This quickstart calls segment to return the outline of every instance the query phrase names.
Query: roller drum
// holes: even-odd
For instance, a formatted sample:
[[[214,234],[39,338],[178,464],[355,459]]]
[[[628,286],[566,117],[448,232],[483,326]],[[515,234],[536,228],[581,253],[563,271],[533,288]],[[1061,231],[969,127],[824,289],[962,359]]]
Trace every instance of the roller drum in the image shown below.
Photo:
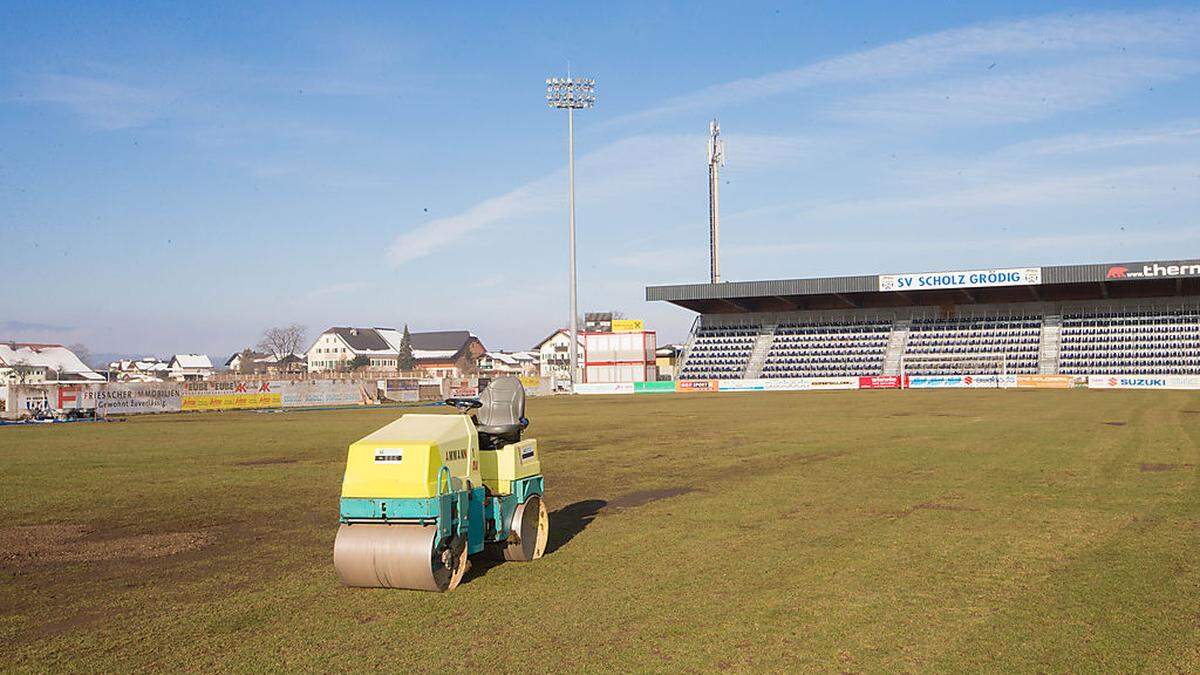
[[[510,537],[502,553],[506,560],[526,562],[540,558],[544,553],[548,537],[548,514],[544,503],[539,495],[531,495],[515,509],[510,526]]]
[[[450,590],[457,586],[467,568],[467,554],[465,542],[457,536],[448,547],[437,548],[438,530],[434,525],[357,523],[340,525],[335,542],[334,555],[335,568],[342,582],[345,586],[399,588],[438,592]]]

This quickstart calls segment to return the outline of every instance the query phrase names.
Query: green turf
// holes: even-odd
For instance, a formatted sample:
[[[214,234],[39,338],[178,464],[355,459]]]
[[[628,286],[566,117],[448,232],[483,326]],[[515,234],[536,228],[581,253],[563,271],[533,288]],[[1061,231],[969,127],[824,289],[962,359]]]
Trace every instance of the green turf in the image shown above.
[[[0,564],[0,657],[6,670],[252,669],[353,670],[750,670],[927,671],[1200,670],[1200,395],[1184,392],[993,391],[883,391],[560,398],[530,401],[531,435],[540,439],[554,534],[544,560],[478,567],[452,594],[342,588],[333,572],[331,554],[344,452],[347,444],[397,416],[398,410],[201,414],[132,419],[128,422],[0,429],[0,541],[8,542]],[[119,553],[134,542],[153,542],[166,533],[207,544],[161,557]],[[77,541],[52,539],[63,526],[77,526]],[[44,532],[48,542],[32,553],[29,537]]]

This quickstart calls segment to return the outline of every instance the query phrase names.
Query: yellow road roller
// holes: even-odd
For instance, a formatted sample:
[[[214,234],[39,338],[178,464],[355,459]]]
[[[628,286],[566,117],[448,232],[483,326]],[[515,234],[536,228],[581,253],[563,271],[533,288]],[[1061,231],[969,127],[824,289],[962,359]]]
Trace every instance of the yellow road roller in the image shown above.
[[[339,527],[334,546],[334,566],[343,584],[354,587],[402,588],[440,592],[455,589],[470,566],[468,556],[487,550],[509,561],[531,561],[542,556],[550,531],[536,439],[521,439],[526,426],[524,389],[517,378],[507,377],[494,380],[479,398],[450,398],[445,402],[457,408],[460,414],[408,414],[350,445],[340,499]]]

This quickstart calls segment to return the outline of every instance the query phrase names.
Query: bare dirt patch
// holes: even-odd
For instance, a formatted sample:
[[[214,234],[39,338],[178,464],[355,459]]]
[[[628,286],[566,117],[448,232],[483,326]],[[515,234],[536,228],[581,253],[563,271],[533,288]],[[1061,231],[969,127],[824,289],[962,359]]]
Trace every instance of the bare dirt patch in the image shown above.
[[[81,525],[65,524],[20,526],[0,530],[0,546],[6,562],[27,563],[76,562],[98,562],[118,560],[159,558],[205,547],[214,541],[214,533],[210,530],[142,534],[123,537],[102,539],[94,537],[97,531]]]
[[[276,457],[271,458],[262,458],[258,459],[241,461],[232,463],[235,466],[261,466],[268,465],[291,464],[297,463],[299,461],[292,458]]]
[[[1194,464],[1186,463],[1140,463],[1140,471],[1145,472],[1163,472],[1194,468]]]
[[[633,508],[656,501],[689,493],[697,490],[693,487],[687,486],[651,490],[635,491],[616,498],[608,502],[606,508],[618,509]]]
[[[1180,410],[1180,414],[1195,415],[1200,414],[1200,410]]]

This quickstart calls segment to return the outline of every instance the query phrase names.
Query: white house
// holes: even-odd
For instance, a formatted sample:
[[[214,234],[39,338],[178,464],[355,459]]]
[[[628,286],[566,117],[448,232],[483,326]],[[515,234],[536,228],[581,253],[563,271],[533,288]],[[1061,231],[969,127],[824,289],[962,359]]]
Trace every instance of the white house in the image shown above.
[[[69,349],[61,345],[44,343],[23,343],[9,342],[0,344],[0,384],[18,383],[71,382],[103,382],[104,377],[87,366]]]
[[[332,327],[319,335],[306,354],[310,372],[348,369],[349,362],[360,356],[367,359],[367,368],[392,371],[396,369],[402,332],[391,328]],[[480,340],[469,331],[457,330],[453,331],[410,332],[410,344],[417,369],[429,377],[459,377],[475,371],[479,360],[486,351]]]
[[[556,380],[566,380],[570,378],[568,370],[570,338],[569,329],[559,329],[535,345],[533,351],[539,355],[540,371],[541,377]],[[577,335],[578,342],[576,372],[577,380],[581,380],[581,376],[584,360],[584,341],[582,333]]]
[[[170,360],[167,367],[170,378],[177,381],[197,381],[209,379],[213,372],[213,366],[208,356],[203,354],[176,354]]]

